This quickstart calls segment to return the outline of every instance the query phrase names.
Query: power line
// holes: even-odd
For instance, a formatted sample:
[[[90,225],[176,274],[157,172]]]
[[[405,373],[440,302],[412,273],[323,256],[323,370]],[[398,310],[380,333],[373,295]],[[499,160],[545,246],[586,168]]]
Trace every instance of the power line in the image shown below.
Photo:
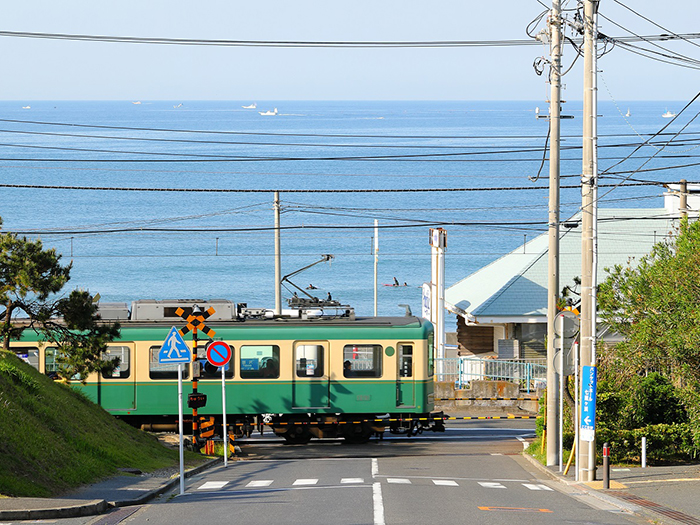
[[[142,131],[162,133],[199,134],[225,135],[240,136],[240,135],[259,136],[292,137],[333,138],[374,138],[403,140],[408,139],[482,139],[486,140],[499,139],[520,139],[539,140],[544,139],[545,135],[540,136],[526,135],[393,135],[359,134],[317,133],[264,132],[220,130],[202,130],[167,128],[157,128],[73,123],[24,120],[16,119],[4,119],[0,118],[0,122],[61,127],[96,129],[132,131]],[[628,134],[600,134],[599,137],[634,137],[638,134],[626,133]],[[581,139],[579,135],[563,135],[563,138]],[[689,135],[700,134],[700,132],[688,132]],[[659,134],[648,134],[654,136]]]
[[[196,193],[273,193],[277,191],[284,193],[396,193],[445,192],[472,192],[505,191],[548,190],[548,186],[500,187],[443,188],[417,188],[367,189],[261,189],[199,188],[188,188],[116,187],[78,186],[23,184],[13,184],[1,183],[0,187],[5,188],[38,189],[71,190],[100,191],[149,192],[173,192]],[[654,185],[658,183],[644,182],[621,185],[626,186],[640,186]],[[580,185],[563,185],[562,189],[579,189]],[[600,187],[616,186],[620,185],[599,185]]]
[[[283,40],[237,40],[215,39],[195,39],[148,37],[134,37],[102,35],[32,32],[8,31],[0,31],[0,37],[58,40],[137,44],[204,46],[233,47],[332,48],[437,48],[537,46],[541,43],[533,39],[497,40],[440,40],[418,41],[305,41]],[[696,39],[700,38],[700,33],[689,33],[681,35],[651,35],[643,37],[618,37],[623,41],[636,41],[640,38],[647,40],[666,40],[678,38],[685,40]]]

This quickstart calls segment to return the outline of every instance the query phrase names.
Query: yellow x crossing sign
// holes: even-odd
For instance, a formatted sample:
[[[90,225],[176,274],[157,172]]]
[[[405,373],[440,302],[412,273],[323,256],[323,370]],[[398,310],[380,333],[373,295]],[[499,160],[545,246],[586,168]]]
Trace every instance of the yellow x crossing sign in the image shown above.
[[[185,316],[185,310],[181,308],[178,308],[175,313],[183,318],[186,321],[187,325],[178,331],[183,336],[189,332],[195,330],[203,332],[208,337],[213,337],[216,332],[208,327],[205,323],[206,319],[216,312],[213,307],[211,307],[204,312],[195,315],[194,313]]]

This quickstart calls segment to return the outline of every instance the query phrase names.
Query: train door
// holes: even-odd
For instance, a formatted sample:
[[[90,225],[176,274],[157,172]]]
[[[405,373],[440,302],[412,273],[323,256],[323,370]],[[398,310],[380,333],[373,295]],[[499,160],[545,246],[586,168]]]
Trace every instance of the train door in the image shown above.
[[[413,355],[414,345],[409,343],[400,343],[397,345],[398,351],[398,357],[397,362],[398,368],[397,372],[396,397],[397,407],[411,407],[415,406],[415,384],[413,366]]]
[[[127,411],[136,409],[136,376],[134,368],[135,360],[134,343],[120,343],[116,345],[109,345],[103,355],[103,359],[110,359],[119,358],[120,364],[110,373],[99,373],[97,383],[97,403],[107,410],[113,411]]]
[[[329,363],[329,344],[325,341],[305,341],[294,343],[294,349],[293,356],[294,360],[292,392],[292,398],[293,408],[326,408],[330,407],[329,398],[330,384]]]

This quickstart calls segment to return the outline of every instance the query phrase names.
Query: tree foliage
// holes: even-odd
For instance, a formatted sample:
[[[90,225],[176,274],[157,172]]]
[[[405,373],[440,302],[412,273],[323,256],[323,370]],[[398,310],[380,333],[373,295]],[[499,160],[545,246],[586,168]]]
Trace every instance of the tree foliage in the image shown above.
[[[612,347],[601,351],[600,367],[602,383],[610,395],[602,405],[625,405],[630,425],[638,424],[643,420],[648,424],[669,422],[666,415],[657,413],[661,402],[675,418],[683,418],[674,399],[680,398],[693,426],[696,442],[700,444],[700,330],[700,222],[684,222],[671,239],[655,245],[650,254],[642,258],[637,265],[618,265],[608,271],[610,276],[599,287],[598,297],[601,319],[613,332],[621,335],[623,340]],[[616,392],[629,394],[629,400],[619,399]],[[634,399],[634,395],[642,395],[644,399]],[[668,391],[671,384],[674,392]]]
[[[54,344],[58,349],[59,374],[66,378],[79,377],[85,378],[89,372],[98,371],[110,372],[118,365],[118,361],[103,361],[101,357],[107,343],[119,335],[119,324],[100,323],[96,305],[88,292],[74,290],[67,297],[58,295],[70,278],[71,264],[62,266],[60,255],[53,249],[44,249],[41,240],[34,241],[9,233],[0,233],[0,319],[0,333],[5,351],[10,351],[10,340],[18,340],[26,329],[33,330],[40,335],[42,340]]]

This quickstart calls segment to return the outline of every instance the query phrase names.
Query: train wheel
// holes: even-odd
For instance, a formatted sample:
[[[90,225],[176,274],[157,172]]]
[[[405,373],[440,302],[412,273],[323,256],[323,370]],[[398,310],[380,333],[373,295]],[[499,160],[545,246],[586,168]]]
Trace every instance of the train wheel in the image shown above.
[[[286,433],[282,434],[287,443],[292,444],[308,444],[312,437],[308,429],[302,426],[291,425]]]
[[[348,427],[343,435],[345,441],[350,444],[360,444],[367,443],[373,435],[374,431],[365,424],[353,424]]]

